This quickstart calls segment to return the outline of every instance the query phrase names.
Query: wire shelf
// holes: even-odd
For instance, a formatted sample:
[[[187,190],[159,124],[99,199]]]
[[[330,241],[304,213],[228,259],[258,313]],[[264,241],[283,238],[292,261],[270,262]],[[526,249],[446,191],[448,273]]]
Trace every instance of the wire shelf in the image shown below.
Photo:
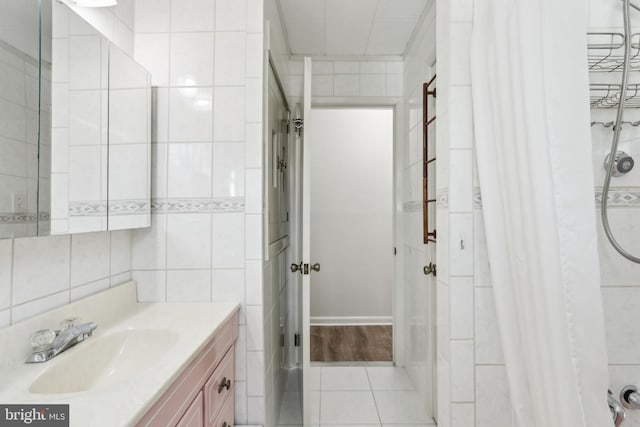
[[[597,121],[592,121],[591,123],[591,127],[597,126],[601,126],[604,128],[610,128],[615,131],[615,122],[611,121],[607,122]],[[623,126],[628,125],[633,126],[631,127],[636,127],[640,126],[640,121],[630,122],[632,121],[622,121],[621,123]]]
[[[606,109],[617,108],[619,102],[621,98],[621,84],[606,84],[594,83],[590,85],[590,102],[591,108]],[[634,84],[628,84],[627,90],[625,96],[625,108],[640,108],[640,83],[636,83]]]
[[[623,33],[609,32],[593,32],[588,34],[588,64],[590,72],[614,72],[622,70],[624,59],[624,43],[625,37]],[[631,34],[631,48],[629,66],[629,70],[640,70],[640,33]]]

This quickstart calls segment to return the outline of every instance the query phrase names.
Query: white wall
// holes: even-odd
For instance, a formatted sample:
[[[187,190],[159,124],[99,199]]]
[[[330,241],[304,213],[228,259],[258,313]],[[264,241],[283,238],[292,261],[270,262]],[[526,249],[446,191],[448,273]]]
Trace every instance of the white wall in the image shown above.
[[[436,248],[444,243],[439,239],[437,244],[430,243],[425,245],[423,239],[423,149],[422,102],[423,84],[429,81],[435,72],[432,68],[436,53],[435,26],[435,8],[431,8],[421,25],[413,43],[409,48],[403,64],[404,91],[403,104],[406,113],[402,124],[401,165],[400,171],[402,184],[398,218],[402,221],[401,246],[398,253],[402,258],[402,309],[398,312],[405,326],[400,340],[404,364],[421,396],[421,400],[432,410],[435,354],[434,349],[435,339],[434,335],[436,277],[423,275],[423,267],[431,262],[436,263]],[[439,222],[434,223],[436,206],[431,204],[430,225],[442,236]],[[439,159],[430,166],[432,182],[435,177],[435,169],[446,170]],[[436,155],[432,138],[429,153],[431,158]],[[438,188],[445,182],[437,179]],[[435,111],[430,111],[430,116],[434,115]],[[429,196],[435,198],[435,193]]]
[[[120,231],[46,237],[23,238],[12,240],[0,240],[0,327],[5,326],[108,288],[131,279],[131,231]],[[106,31],[105,35],[131,55],[133,54],[133,44],[128,42],[133,34],[133,0],[120,0],[115,8],[90,9],[77,8],[78,12],[93,25]]]
[[[134,231],[133,236],[133,276],[138,282],[139,298],[144,301],[232,301],[241,303],[240,325],[236,356],[236,424],[263,424],[265,420],[265,342],[263,320],[262,169],[263,73],[263,0],[136,0],[135,45],[136,59],[152,73],[156,107],[153,119],[152,142],[152,228]]]
[[[393,202],[393,111],[389,109],[313,109],[311,118],[314,122],[311,151],[311,261],[321,263],[321,272],[312,276],[311,303],[312,322],[321,322],[327,319],[349,322],[349,317],[379,318],[390,323],[392,314],[393,256],[392,222]]]

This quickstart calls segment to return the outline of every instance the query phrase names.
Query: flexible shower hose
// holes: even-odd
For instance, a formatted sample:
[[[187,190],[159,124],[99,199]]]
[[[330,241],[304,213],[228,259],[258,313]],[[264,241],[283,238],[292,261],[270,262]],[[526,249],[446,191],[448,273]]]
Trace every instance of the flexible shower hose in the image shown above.
[[[618,105],[613,138],[609,158],[610,159],[605,177],[603,188],[601,206],[601,217],[606,236],[613,246],[622,256],[635,263],[640,263],[640,258],[633,256],[623,248],[616,240],[610,227],[608,216],[608,196],[615,165],[614,159],[617,152],[622,124],[624,108],[628,83],[628,76],[631,45],[631,34],[629,10],[630,4],[630,0],[623,0],[623,9],[624,31],[625,35],[624,42],[624,58],[622,70],[622,80],[619,104]]]

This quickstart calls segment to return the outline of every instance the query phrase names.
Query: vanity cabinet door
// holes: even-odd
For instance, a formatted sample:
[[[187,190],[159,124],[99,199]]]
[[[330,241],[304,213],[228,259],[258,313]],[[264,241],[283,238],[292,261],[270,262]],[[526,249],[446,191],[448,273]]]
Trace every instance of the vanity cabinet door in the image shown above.
[[[234,399],[228,399],[226,403],[221,411],[218,415],[213,422],[208,424],[207,427],[234,427],[234,413],[235,409],[234,404]]]
[[[200,391],[179,422],[175,427],[204,427],[204,414],[203,393],[204,392]]]
[[[219,416],[224,405],[229,403],[233,406],[233,401],[235,382],[235,358],[234,347],[232,346],[204,386],[204,399],[206,427],[213,427],[216,420]],[[227,425],[231,425],[234,417],[226,420]]]

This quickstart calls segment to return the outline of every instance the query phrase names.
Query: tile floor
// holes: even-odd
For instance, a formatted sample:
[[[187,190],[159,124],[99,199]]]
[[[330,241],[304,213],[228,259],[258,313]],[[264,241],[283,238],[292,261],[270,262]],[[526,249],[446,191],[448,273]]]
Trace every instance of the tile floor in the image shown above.
[[[311,422],[313,427],[345,427],[349,426],[366,427],[424,427],[435,426],[433,419],[425,412],[420,396],[414,389],[405,369],[391,366],[323,366],[311,368],[312,408]],[[293,370],[286,384],[280,412],[278,426],[301,426],[301,411],[299,401],[297,376]]]

